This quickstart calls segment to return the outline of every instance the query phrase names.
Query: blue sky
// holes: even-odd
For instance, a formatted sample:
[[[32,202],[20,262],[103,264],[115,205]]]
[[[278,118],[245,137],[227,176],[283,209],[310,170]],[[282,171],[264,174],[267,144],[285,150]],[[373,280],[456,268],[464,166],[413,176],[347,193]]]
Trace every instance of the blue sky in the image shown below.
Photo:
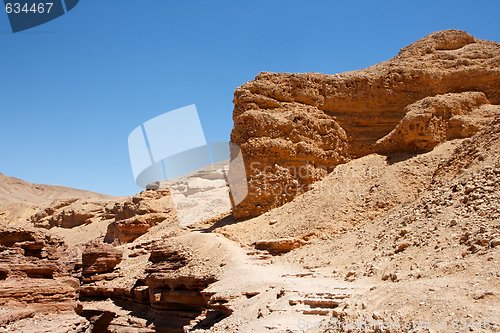
[[[153,117],[175,108],[193,103],[197,105],[207,138],[211,141],[228,140],[232,124],[232,101],[234,89],[263,71],[336,73],[366,67],[394,56],[399,49],[433,31],[453,28],[465,30],[482,39],[500,41],[498,18],[500,0],[459,1],[327,1],[261,0],[245,1],[81,0],[79,5],[67,14],[44,25],[12,35],[5,12],[0,13],[0,172],[33,182],[62,185],[117,195],[125,195],[139,191],[133,180],[127,149],[127,136],[136,126]]]

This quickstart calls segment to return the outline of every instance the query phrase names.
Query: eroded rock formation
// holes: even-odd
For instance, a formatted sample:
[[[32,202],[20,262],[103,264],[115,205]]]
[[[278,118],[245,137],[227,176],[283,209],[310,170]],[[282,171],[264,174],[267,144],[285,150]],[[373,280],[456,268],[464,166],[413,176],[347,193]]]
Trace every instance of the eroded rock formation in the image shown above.
[[[122,257],[120,252],[108,244],[88,244],[87,248],[83,253],[83,273],[81,291],[82,300],[85,300],[82,313],[95,327],[100,325],[112,332],[127,332],[133,329],[143,332],[182,332],[182,328],[201,316],[201,321],[207,318],[206,314],[211,313],[213,317],[216,313],[219,319],[224,318],[224,314],[217,310],[211,309],[208,297],[203,292],[209,285],[217,280],[217,270],[212,269],[218,262],[205,262],[192,254],[193,250],[189,245],[182,245],[172,240],[175,244],[165,244],[159,241],[151,243],[151,253],[148,257],[144,270],[129,283],[120,282],[126,273],[127,265],[118,268],[114,265]],[[117,306],[111,307],[92,302],[110,298]],[[127,309],[132,312],[132,316],[126,315],[121,309]]]
[[[104,217],[105,209],[107,202],[103,201],[101,202],[97,201],[93,202],[74,198],[75,199],[57,200],[35,214],[31,217],[31,221],[35,226],[49,229],[53,227],[71,228],[85,224],[89,224]]]
[[[155,191],[151,190],[146,191],[123,202],[116,203],[112,208],[108,209],[108,214],[114,215],[114,222],[108,225],[105,241],[108,243],[115,243],[120,244],[130,242],[144,234],[152,227],[159,223],[168,219],[171,221],[175,221],[175,216],[173,204],[171,200],[169,189]]]
[[[499,46],[495,43],[480,41],[461,31],[443,31],[429,36],[402,50],[394,59],[362,71],[337,75],[305,74],[262,74],[236,91],[234,141],[241,145],[246,158],[251,194],[235,211],[237,217],[253,216],[285,203],[336,168],[310,191],[287,205],[240,224],[228,216],[179,227],[171,201],[171,192],[158,188],[127,198],[52,195],[51,188],[10,180],[4,191],[0,177],[0,200],[6,192],[6,204],[22,204],[20,211],[0,210],[0,333],[5,326],[9,332],[29,332],[35,323],[38,331],[65,332],[180,332],[299,331],[327,320],[349,321],[363,318],[409,321],[420,318],[444,321],[442,314],[456,313],[456,318],[489,319],[488,325],[497,329],[498,278],[500,191],[499,132]],[[205,206],[215,203],[211,185],[200,177],[183,191],[198,197]],[[18,199],[10,203],[12,184],[23,189]],[[46,198],[31,206],[22,200],[28,192],[30,201],[44,193]],[[389,158],[376,154],[352,160],[370,152],[393,154]],[[194,212],[204,216],[199,206]],[[413,156],[413,152],[428,152]]]
[[[112,272],[115,267],[122,261],[122,251],[116,248],[111,245],[95,241],[88,244],[82,254],[82,275],[87,276]]]
[[[493,109],[483,93],[479,92],[466,92],[440,95],[425,98],[414,103],[405,108],[406,114],[393,131],[378,141],[375,146],[378,152],[396,152],[429,151],[439,144],[452,139],[471,137],[483,126],[491,122],[498,112]]]
[[[471,108],[490,103],[500,104],[500,44],[493,42],[479,40],[462,31],[448,30],[434,33],[402,49],[397,56],[390,60],[362,70],[333,75],[310,73],[299,74],[263,73],[237,89],[234,96],[234,126],[231,137],[232,142],[240,146],[244,156],[249,187],[249,194],[245,200],[233,208],[235,218],[246,218],[258,215],[293,199],[296,195],[308,190],[313,182],[323,177],[337,165],[358,157],[375,152],[400,151],[413,151],[417,149],[429,149],[438,142],[456,137],[470,136],[492,115],[487,108],[472,112]],[[437,131],[426,136],[433,137],[430,144],[417,143],[410,123],[437,112],[440,107],[448,108],[448,115],[434,115],[441,119],[438,123],[452,123],[450,131],[427,124],[426,130]],[[479,93],[448,96],[444,94],[474,92]],[[464,128],[456,132],[455,121]],[[470,111],[475,116],[467,116]],[[406,127],[410,129],[398,133]]]
[[[76,310],[79,287],[79,280],[72,275],[76,261],[65,252],[66,248],[63,241],[47,235],[40,231],[21,228],[10,228],[0,227],[0,305],[5,308],[6,304],[13,308],[30,309],[40,312],[72,310]]]

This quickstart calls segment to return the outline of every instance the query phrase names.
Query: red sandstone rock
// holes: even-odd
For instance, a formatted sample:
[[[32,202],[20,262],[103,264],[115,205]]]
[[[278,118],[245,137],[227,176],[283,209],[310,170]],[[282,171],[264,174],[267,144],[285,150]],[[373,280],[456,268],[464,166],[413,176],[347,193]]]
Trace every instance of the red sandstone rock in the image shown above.
[[[39,312],[59,310],[75,310],[79,287],[79,281],[71,275],[74,265],[64,252],[66,248],[64,242],[49,236],[40,231],[18,228],[0,227],[0,305],[5,309],[25,306],[30,304],[31,308]]]
[[[110,209],[108,209],[108,215],[113,215],[115,219],[114,223],[109,224],[105,238],[105,242],[120,244],[131,242],[148,231],[152,227],[165,220],[175,221],[174,209],[169,190],[149,190],[142,193],[123,202],[117,203]]]
[[[112,272],[115,267],[121,262],[122,258],[122,251],[116,248],[111,245],[96,241],[88,244],[82,254],[82,267],[83,269],[82,274],[86,276],[92,275]]]

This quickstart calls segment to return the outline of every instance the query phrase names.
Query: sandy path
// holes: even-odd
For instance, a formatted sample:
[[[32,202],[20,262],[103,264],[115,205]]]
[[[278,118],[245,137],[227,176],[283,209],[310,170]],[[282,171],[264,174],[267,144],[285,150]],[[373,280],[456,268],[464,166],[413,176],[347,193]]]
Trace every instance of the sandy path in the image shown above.
[[[251,248],[243,248],[237,243],[219,234],[193,232],[193,236],[207,243],[215,243],[231,254],[230,261],[218,282],[211,285],[204,292],[212,295],[212,300],[216,301],[225,302],[233,309],[239,309],[230,317],[224,321],[224,327],[216,328],[222,331],[231,329],[231,324],[238,325],[238,332],[266,332],[272,330],[294,332],[302,332],[318,328],[321,321],[332,316],[334,311],[339,311],[346,306],[346,302],[367,291],[372,286],[365,283],[351,283],[335,279],[322,270],[307,270],[297,266],[273,263],[273,258],[260,251],[256,251]]]

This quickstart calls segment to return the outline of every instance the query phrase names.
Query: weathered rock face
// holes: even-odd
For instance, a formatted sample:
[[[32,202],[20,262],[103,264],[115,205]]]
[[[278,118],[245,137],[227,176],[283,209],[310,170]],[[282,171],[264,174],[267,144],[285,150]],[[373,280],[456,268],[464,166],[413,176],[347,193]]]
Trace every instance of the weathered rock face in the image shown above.
[[[149,302],[153,308],[166,310],[177,311],[184,309],[191,314],[197,313],[193,318],[201,312],[207,306],[207,301],[200,292],[210,284],[216,281],[215,277],[210,275],[206,276],[187,273],[183,274],[179,274],[180,269],[189,264],[190,260],[190,255],[184,251],[167,247],[162,247],[153,251],[149,259],[153,264],[145,271],[149,274],[145,280],[145,284],[148,288],[149,294]]]
[[[174,222],[175,218],[175,212],[170,194],[170,190],[150,190],[142,192],[137,196],[131,198],[123,202],[116,203],[113,207],[107,210],[107,213],[114,216],[115,220],[113,223],[109,224],[105,238],[105,242],[110,243],[121,244],[131,242],[148,231],[152,227],[159,223],[168,219]]]
[[[108,244],[102,243],[95,241],[88,244],[82,254],[82,274],[85,276],[112,272],[116,265],[120,263],[122,259],[122,251]]]
[[[116,243],[121,244],[130,242],[144,234],[153,226],[169,218],[169,214],[159,213],[154,213],[152,214],[148,214],[114,222],[109,225],[108,228],[105,240],[110,243]]]
[[[225,178],[228,167],[226,163],[220,163],[199,170],[190,175],[166,182],[160,184],[161,187],[168,187],[172,193],[172,199],[174,203],[177,217],[180,226],[188,226],[208,219],[219,215],[226,214],[231,211],[231,205],[229,197],[229,192]]]
[[[107,228],[105,241],[116,245],[130,242],[147,232],[150,228],[163,221],[168,220],[174,222],[176,218],[170,190],[166,189],[145,191],[133,197],[121,198],[59,199],[52,202],[34,214],[30,216],[29,220],[34,226],[49,229],[56,227],[69,229],[97,222],[105,221]]]
[[[291,200],[298,194],[308,190],[313,182],[320,179],[337,165],[352,159],[376,152],[427,150],[443,140],[472,135],[490,115],[487,107],[479,112],[471,110],[488,103],[500,104],[500,44],[476,39],[463,31],[450,30],[434,33],[401,50],[397,56],[390,60],[362,70],[334,75],[309,73],[295,74],[261,73],[253,80],[235,90],[234,126],[231,136],[232,142],[240,146],[245,160],[249,192],[245,200],[233,208],[236,219],[255,216]],[[426,130],[436,130],[429,142],[424,144],[425,139],[415,139],[415,125],[410,124],[416,121],[422,122],[426,118],[439,118],[439,126],[431,126],[435,121],[425,120]],[[446,95],[446,93],[477,92],[481,94]],[[460,117],[474,112],[475,117]],[[431,100],[423,100],[438,95],[444,95]],[[427,108],[427,112],[419,111],[422,107]],[[399,129],[390,134],[402,122]],[[440,102],[449,99],[454,102]]]
[[[206,268],[219,265],[207,264],[205,260],[195,260],[191,257],[189,248],[169,247],[163,244],[165,240],[179,234],[179,228],[169,189],[145,191],[134,197],[109,199],[105,198],[64,199],[48,200],[28,211],[22,228],[11,224],[0,224],[0,320],[0,326],[8,326],[10,330],[22,326],[24,321],[41,322],[37,315],[63,311],[69,316],[80,314],[82,322],[71,326],[80,326],[84,330],[119,332],[182,332],[182,328],[208,309],[207,297],[202,293],[206,286],[215,280],[213,272],[205,273]],[[91,231],[92,239],[87,242],[74,240],[79,237],[88,239],[85,234],[95,225],[101,232]],[[51,318],[46,324],[53,324],[55,332],[57,319]],[[60,235],[70,242],[65,243],[54,235]],[[155,229],[150,229],[162,222],[168,222]],[[133,311],[132,316],[124,312],[128,310]],[[108,225],[106,236],[102,233]],[[109,302],[117,303],[110,308]],[[147,237],[136,239],[147,233]],[[108,243],[103,242],[103,236]]]
[[[469,137],[476,133],[480,128],[493,120],[495,115],[500,113],[491,105],[482,92],[466,92],[441,95],[425,98],[412,104],[405,108],[406,114],[395,129],[376,143],[376,151],[383,152],[429,151],[439,144],[451,139],[464,138]]]
[[[76,309],[79,286],[78,280],[71,275],[75,264],[70,257],[66,255],[64,242],[37,231],[19,228],[2,228],[0,230],[0,306],[5,307],[7,303],[10,307],[31,308],[37,311],[72,310]]]
[[[123,308],[131,310],[135,318],[131,321],[131,316],[120,311],[115,312],[110,308],[104,309],[94,306],[90,303],[84,304],[82,315],[89,319],[95,327],[100,325],[111,332],[128,332],[132,330],[143,332],[183,332],[183,328],[209,308],[208,297],[202,292],[206,287],[216,280],[216,274],[210,268],[214,264],[204,262],[191,254],[191,248],[177,245],[161,245],[162,241],[150,244],[152,248],[147,265],[144,271],[136,277],[133,283],[128,285],[117,283],[112,279],[121,279],[123,271],[113,269],[118,255],[118,251],[108,244],[102,244],[98,247],[89,245],[83,254],[83,273],[81,291],[82,300],[97,300],[110,298]],[[100,267],[91,272],[85,267]],[[90,266],[85,264],[87,256],[90,256]],[[109,264],[95,264],[103,260]],[[97,256],[98,251],[101,255]]]
[[[79,199],[67,199],[65,200],[57,200],[44,209],[35,214],[31,217],[31,221],[35,226],[49,229],[53,227],[71,228],[85,224],[89,224],[100,219],[105,218],[105,207],[107,203],[106,201],[91,201]]]

